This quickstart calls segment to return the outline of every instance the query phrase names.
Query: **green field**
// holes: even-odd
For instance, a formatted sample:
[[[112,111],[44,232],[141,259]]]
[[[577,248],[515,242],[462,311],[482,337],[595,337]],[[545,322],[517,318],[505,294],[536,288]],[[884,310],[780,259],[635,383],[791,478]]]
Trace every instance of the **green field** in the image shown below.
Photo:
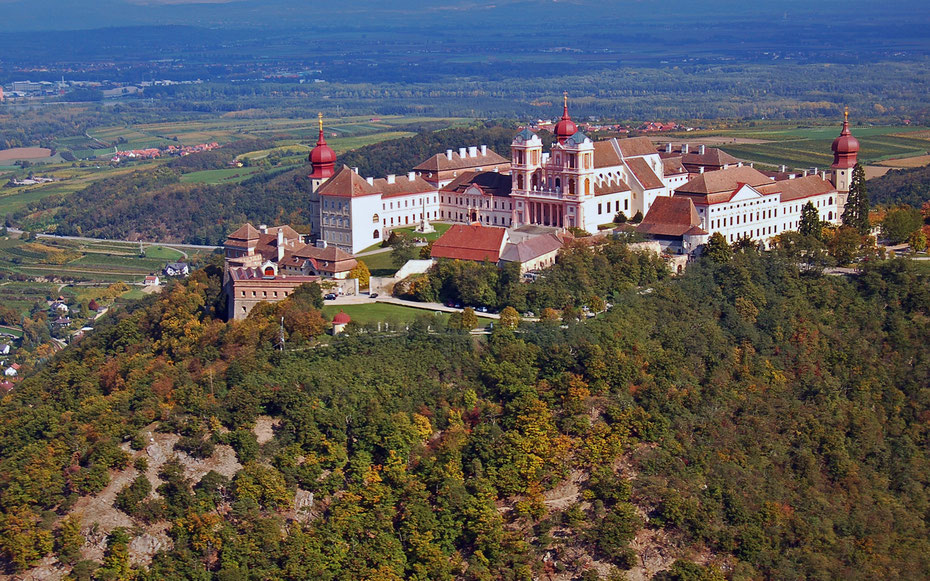
[[[166,247],[156,246],[145,247],[145,257],[139,255],[139,246],[133,243],[105,242],[89,242],[41,238],[31,245],[17,239],[0,240],[0,272],[31,277],[64,277],[82,281],[106,283],[121,281],[129,283],[140,282],[148,274],[161,272],[167,262],[177,261],[196,262],[206,255],[206,251],[188,252],[187,259],[181,251]],[[21,283],[40,286],[44,283]]]
[[[381,277],[389,277],[393,275],[397,269],[392,262],[392,251],[389,249],[385,251],[375,254],[360,257],[359,260],[363,261],[368,268],[372,276]]]
[[[828,126],[782,128],[697,131],[679,135],[691,139],[722,137],[746,138],[763,140],[763,143],[721,144],[721,149],[739,158],[771,166],[787,165],[791,168],[804,169],[815,167],[826,168],[832,163],[831,144],[839,133],[841,125],[836,124]],[[851,131],[861,143],[859,158],[864,164],[872,164],[883,160],[918,156],[930,153],[930,141],[924,128],[916,127],[852,127]]]
[[[379,322],[394,325],[399,325],[413,322],[422,317],[431,317],[446,323],[450,314],[444,312],[437,314],[433,311],[385,303],[373,302],[369,304],[353,305],[324,305],[323,310],[324,315],[330,322],[336,314],[343,311],[350,316],[352,320],[360,324],[375,324]],[[484,325],[491,319],[479,318],[480,324]]]
[[[183,174],[180,181],[183,183],[214,184],[212,185],[238,183],[254,176],[262,171],[260,168],[231,168],[229,169],[207,170]]]

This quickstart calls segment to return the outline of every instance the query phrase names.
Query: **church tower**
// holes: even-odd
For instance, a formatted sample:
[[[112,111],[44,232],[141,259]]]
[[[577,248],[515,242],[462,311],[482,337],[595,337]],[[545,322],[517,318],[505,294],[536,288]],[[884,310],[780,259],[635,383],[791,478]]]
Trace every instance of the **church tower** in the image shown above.
[[[526,191],[539,190],[541,183],[542,149],[543,145],[541,140],[535,133],[528,129],[523,129],[514,139],[511,146],[512,159],[511,163],[512,189],[520,191]]]
[[[834,160],[831,167],[834,171],[833,182],[837,190],[842,194],[848,193],[852,176],[852,172],[857,162],[857,155],[860,147],[857,139],[853,137],[849,129],[849,112],[847,107],[844,113],[844,121],[841,133],[833,142],[832,149],[834,156]]]
[[[310,209],[312,236],[321,236],[321,206],[318,191],[321,185],[335,174],[336,153],[326,144],[323,126],[323,116],[322,112],[318,114],[319,122],[319,132],[317,144],[310,153],[309,158],[311,169],[309,176],[311,182]]]

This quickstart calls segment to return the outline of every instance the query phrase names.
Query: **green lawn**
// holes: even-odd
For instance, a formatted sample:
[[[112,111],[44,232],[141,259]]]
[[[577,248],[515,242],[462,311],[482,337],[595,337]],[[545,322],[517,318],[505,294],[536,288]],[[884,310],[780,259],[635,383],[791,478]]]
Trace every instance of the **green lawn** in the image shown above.
[[[433,311],[385,303],[380,303],[372,301],[372,303],[356,305],[324,305],[323,314],[330,321],[338,312],[343,311],[350,316],[352,320],[361,324],[386,323],[393,325],[398,325],[412,322],[422,317],[431,317],[446,323],[450,314],[443,312],[437,314]],[[493,320],[486,318],[479,317],[479,325],[483,326]]]
[[[384,277],[390,277],[396,272],[397,268],[393,266],[392,259],[393,254],[391,250],[375,254],[361,257],[358,259],[364,262],[373,276]]]
[[[440,315],[436,315],[426,310],[384,303],[373,302],[369,304],[353,305],[324,305],[323,314],[330,320],[341,311],[345,312],[355,321],[361,324],[384,322],[395,324],[409,323],[423,316],[431,316],[445,319],[449,316],[444,313]]]

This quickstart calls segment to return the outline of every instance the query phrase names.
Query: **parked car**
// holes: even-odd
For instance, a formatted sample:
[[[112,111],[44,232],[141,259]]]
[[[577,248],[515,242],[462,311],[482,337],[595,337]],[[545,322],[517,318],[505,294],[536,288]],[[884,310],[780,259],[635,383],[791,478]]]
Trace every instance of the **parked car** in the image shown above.
[[[324,294],[324,299],[327,300],[335,300],[337,297],[338,296],[334,293],[329,293],[325,295]]]
[[[368,296],[372,299],[376,298],[380,295],[377,293],[372,293]]]
[[[477,307],[477,311],[482,313],[486,313],[488,312],[488,308],[484,306]]]

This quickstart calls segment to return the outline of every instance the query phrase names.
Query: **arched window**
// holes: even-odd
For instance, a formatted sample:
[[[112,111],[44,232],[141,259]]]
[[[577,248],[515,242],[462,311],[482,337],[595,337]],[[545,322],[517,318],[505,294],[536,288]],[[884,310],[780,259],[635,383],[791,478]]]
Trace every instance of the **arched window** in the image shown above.
[[[828,205],[832,205],[833,203],[833,199],[831,195],[828,200]]]
[[[264,275],[267,276],[275,276],[275,272],[273,267],[271,266],[267,266],[264,270]]]
[[[379,239],[380,237],[380,231],[377,229],[375,229],[373,233],[373,238],[375,239]]]
[[[522,174],[518,174],[517,179],[517,189],[522,190],[524,187],[524,179]]]
[[[833,220],[833,214],[831,210],[829,213],[828,211],[828,220]]]
[[[570,181],[569,179],[569,193],[570,195],[574,195],[576,191],[575,183],[575,179],[571,179]]]
[[[559,190],[561,187],[561,180],[560,178],[556,178],[555,181],[555,186],[556,190]]]
[[[534,173],[532,177],[532,188],[533,190],[537,190],[539,185],[539,178],[538,174]]]
[[[586,179],[585,182],[585,195],[590,195],[591,193],[591,184],[590,179]]]

